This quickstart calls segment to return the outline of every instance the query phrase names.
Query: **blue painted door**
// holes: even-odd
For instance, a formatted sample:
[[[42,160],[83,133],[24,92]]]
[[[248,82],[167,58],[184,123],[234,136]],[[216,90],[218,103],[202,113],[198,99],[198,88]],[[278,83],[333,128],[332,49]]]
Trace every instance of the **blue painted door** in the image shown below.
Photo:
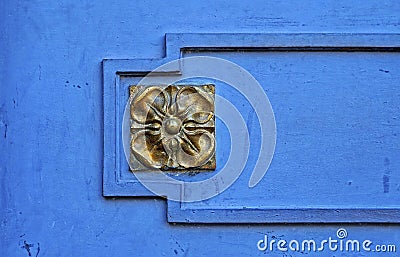
[[[147,1],[140,3],[129,1],[1,1],[0,6],[0,154],[0,256],[336,256],[397,256],[400,249],[400,122],[400,57],[400,3],[396,1],[341,1],[257,1],[250,3],[238,1],[187,4],[183,1]],[[167,199],[145,186],[131,173],[124,155],[122,125],[129,86],[139,83],[153,69],[162,74],[163,81],[180,81],[187,84],[214,83],[219,97],[216,107],[217,170],[213,173],[181,175],[177,178],[191,182],[207,179],[225,170],[228,174],[243,171],[231,184],[216,179],[214,185],[227,186],[225,191],[216,186],[204,191],[211,198],[200,201],[174,201],[175,187]],[[204,67],[211,64],[216,76],[183,78],[182,74]],[[247,82],[236,87],[229,79],[241,80],[240,74],[248,74],[260,87]],[[224,60],[231,76],[217,78],[225,74],[214,60]],[[203,67],[189,61],[199,56],[209,58]],[[177,192],[186,200],[193,196],[192,188]],[[249,155],[242,164],[240,154],[248,150]],[[239,153],[229,167],[229,155]],[[159,67],[178,58],[181,62]],[[263,116],[268,120],[265,131]]]

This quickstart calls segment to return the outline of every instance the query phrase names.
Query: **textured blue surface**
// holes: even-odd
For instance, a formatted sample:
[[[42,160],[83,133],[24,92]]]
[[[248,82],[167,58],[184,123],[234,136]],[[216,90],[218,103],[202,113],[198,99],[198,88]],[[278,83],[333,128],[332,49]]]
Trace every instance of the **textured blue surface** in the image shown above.
[[[103,131],[101,60],[105,58],[125,59],[148,58],[161,58],[164,54],[165,32],[258,32],[338,32],[400,33],[400,3],[396,1],[255,1],[250,4],[244,1],[237,1],[187,4],[183,1],[147,1],[140,3],[129,1],[45,1],[1,1],[0,6],[0,175],[0,256],[28,256],[28,248],[33,256],[203,256],[211,255],[240,256],[265,255],[257,249],[256,243],[266,235],[288,239],[324,239],[335,234],[341,224],[325,225],[175,225],[167,223],[164,199],[106,199],[102,197]],[[371,225],[347,224],[346,228],[351,238],[368,239],[381,243],[398,243],[400,239],[400,227],[396,225]],[[380,67],[380,60],[386,61],[392,57],[366,58],[352,55],[363,64],[379,70],[373,77],[384,85],[388,78],[399,76],[396,72],[386,69],[385,65],[393,65],[392,60]],[[324,254],[311,252],[305,256],[398,256],[394,254],[328,252]],[[387,201],[394,201],[398,184],[391,182]],[[272,256],[303,256],[302,253],[266,253]],[[371,180],[384,189],[381,175]],[[385,156],[380,156],[379,165],[385,165]],[[398,168],[390,171],[394,177],[398,176]],[[353,59],[349,69],[358,65]],[[390,163],[394,163],[399,157],[390,158]],[[338,97],[348,94],[338,92]],[[332,186],[327,180],[326,187]],[[385,135],[382,140],[390,140]],[[315,196],[310,191],[308,197]]]

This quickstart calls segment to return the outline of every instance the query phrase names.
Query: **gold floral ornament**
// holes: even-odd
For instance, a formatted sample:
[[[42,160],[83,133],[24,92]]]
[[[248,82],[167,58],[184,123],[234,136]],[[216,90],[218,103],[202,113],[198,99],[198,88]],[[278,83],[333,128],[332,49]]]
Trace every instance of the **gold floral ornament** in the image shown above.
[[[184,170],[215,170],[215,127],[214,104],[214,85],[203,85],[199,86],[185,85],[170,85],[168,86],[130,86],[131,143],[131,149],[130,166],[133,171],[144,170],[148,168],[177,171]]]

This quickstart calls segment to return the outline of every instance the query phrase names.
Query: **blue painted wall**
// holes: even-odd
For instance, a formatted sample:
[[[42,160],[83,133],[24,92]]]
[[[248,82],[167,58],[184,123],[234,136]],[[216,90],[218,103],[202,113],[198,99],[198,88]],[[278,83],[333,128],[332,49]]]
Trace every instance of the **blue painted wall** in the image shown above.
[[[184,1],[147,1],[140,3],[129,1],[44,1],[1,1],[0,6],[0,212],[0,256],[143,256],[200,256],[211,255],[252,256],[272,253],[259,251],[256,244],[266,233],[271,237],[291,239],[323,239],[334,236],[341,225],[175,225],[166,222],[166,201],[159,199],[106,199],[102,197],[102,163],[103,159],[102,140],[102,95],[101,60],[105,58],[133,58],[162,57],[164,53],[164,33],[170,32],[400,32],[400,1],[255,1],[250,4],[245,1],[237,1],[188,4]],[[367,239],[382,243],[397,243],[400,252],[400,227],[396,225],[354,225],[345,226],[352,238]],[[308,256],[398,256],[394,254],[338,253],[307,253]],[[274,252],[273,256],[302,256],[302,253],[282,253]]]

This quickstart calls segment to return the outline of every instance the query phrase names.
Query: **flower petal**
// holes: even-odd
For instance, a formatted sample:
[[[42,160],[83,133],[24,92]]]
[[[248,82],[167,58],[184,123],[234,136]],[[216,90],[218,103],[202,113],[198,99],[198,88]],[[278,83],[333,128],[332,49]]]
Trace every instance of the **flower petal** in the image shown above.
[[[176,97],[176,101],[175,103],[177,111],[177,115],[182,119],[180,120],[185,120],[186,118],[191,117],[196,113],[213,113],[214,111],[213,97],[202,90],[201,88],[192,86],[190,87],[183,87],[177,92]],[[199,122],[202,115],[201,114],[192,118],[193,119],[199,118]]]
[[[131,143],[131,152],[138,161],[148,167],[155,168],[161,168],[168,159],[168,157],[161,143],[162,138],[160,132],[146,130],[142,130],[132,135]]]
[[[131,96],[131,118],[135,121],[140,124],[145,124],[152,123],[156,121],[161,122],[167,111],[167,108],[170,103],[170,99],[168,95],[162,88],[158,87],[148,87],[142,86],[135,95]]]
[[[211,133],[206,130],[200,129],[193,131],[187,131],[186,135],[191,143],[187,144],[185,139],[181,141],[180,149],[176,153],[177,162],[183,167],[187,168],[192,167],[199,167],[205,164],[213,157],[215,150],[215,138]],[[196,146],[197,151],[191,147],[189,149],[190,144]]]
[[[192,122],[190,123],[204,124],[210,121],[213,117],[213,113],[212,112],[208,112],[200,111],[198,112],[192,113],[192,114],[187,116],[183,121],[183,123],[187,123]]]
[[[182,140],[178,137],[177,136],[170,138],[166,138],[166,137],[162,139],[163,146],[167,155],[168,155],[168,161],[165,163],[168,168],[178,168],[179,165],[177,161],[177,152],[179,151]]]

